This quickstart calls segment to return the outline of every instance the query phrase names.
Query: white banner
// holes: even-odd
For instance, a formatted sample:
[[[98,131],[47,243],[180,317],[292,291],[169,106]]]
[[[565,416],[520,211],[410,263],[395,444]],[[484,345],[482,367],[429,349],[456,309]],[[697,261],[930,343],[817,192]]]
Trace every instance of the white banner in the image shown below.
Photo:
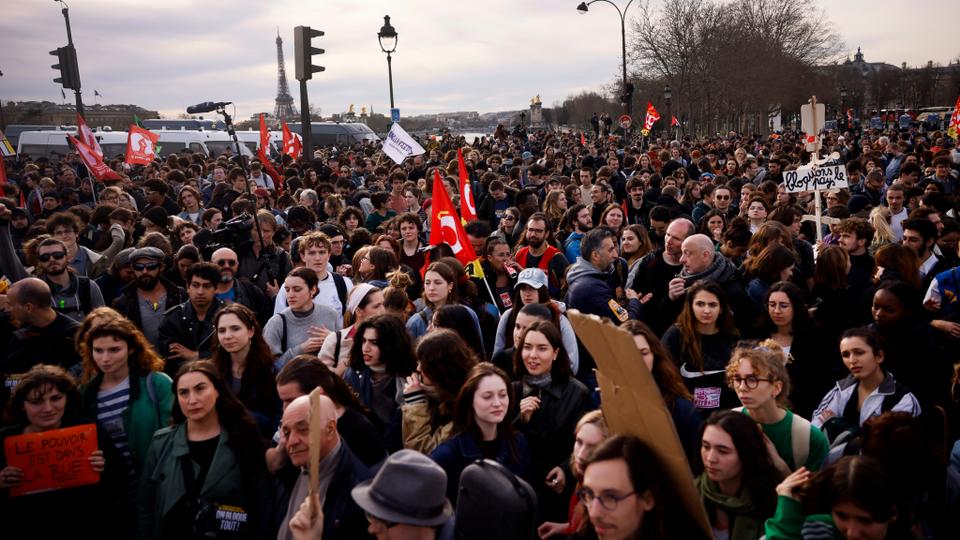
[[[383,151],[394,161],[399,165],[408,157],[425,153],[425,149],[418,144],[398,123],[394,123],[383,144]]]
[[[783,171],[785,192],[794,193],[806,191],[848,188],[848,178],[844,165],[831,165],[815,167],[808,166],[789,171]]]

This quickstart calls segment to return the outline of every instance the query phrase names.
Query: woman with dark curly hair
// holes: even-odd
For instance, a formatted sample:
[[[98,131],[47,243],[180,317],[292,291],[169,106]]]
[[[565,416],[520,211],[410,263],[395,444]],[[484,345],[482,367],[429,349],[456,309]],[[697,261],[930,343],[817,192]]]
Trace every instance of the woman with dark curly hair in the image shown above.
[[[130,492],[128,500],[132,503],[137,481],[155,431],[169,424],[170,414],[174,399],[170,377],[163,372],[164,362],[147,341],[144,335],[130,320],[118,315],[94,325],[82,335],[79,346],[83,367],[81,394],[82,415],[96,419],[106,430],[114,446],[122,457],[127,468]]]
[[[399,405],[402,400],[405,379],[415,371],[417,362],[410,336],[399,319],[391,315],[379,315],[358,324],[350,351],[350,365],[344,373],[343,378],[359,395],[361,403],[373,413],[373,418],[381,432],[386,435],[388,449],[399,449],[402,445],[399,429]]]
[[[456,400],[471,368],[478,363],[479,358],[456,332],[446,329],[434,329],[427,333],[419,342],[416,350],[418,365],[415,376],[411,377],[404,389],[403,422],[404,447],[425,453],[429,453],[452,435]]]

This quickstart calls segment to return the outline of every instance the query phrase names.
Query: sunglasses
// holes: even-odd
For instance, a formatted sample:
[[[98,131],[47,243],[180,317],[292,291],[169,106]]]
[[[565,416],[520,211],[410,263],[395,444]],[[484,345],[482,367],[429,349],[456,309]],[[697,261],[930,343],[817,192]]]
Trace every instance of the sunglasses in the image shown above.
[[[48,262],[52,258],[56,260],[63,260],[66,256],[66,252],[53,252],[51,253],[46,253],[38,255],[38,260],[41,262]]]
[[[237,265],[237,261],[233,260],[220,260],[216,262],[217,265],[222,267],[225,266],[233,267]]]
[[[135,271],[153,271],[159,268],[159,263],[154,262],[152,263],[135,263],[132,265]]]
[[[728,200],[732,198],[729,196],[719,196],[719,195],[715,197],[717,200]]]

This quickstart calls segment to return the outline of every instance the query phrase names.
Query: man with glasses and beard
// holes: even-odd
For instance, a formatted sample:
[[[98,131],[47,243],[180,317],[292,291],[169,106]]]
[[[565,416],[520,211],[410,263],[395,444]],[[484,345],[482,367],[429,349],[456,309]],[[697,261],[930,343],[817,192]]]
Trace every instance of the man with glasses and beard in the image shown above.
[[[54,238],[47,238],[38,243],[36,273],[50,287],[54,310],[80,322],[92,309],[105,305],[99,286],[89,278],[77,276],[70,267],[66,244]],[[5,204],[0,204],[0,270],[12,283],[31,276],[24,267],[17,256],[10,234],[9,223],[13,213]]]
[[[557,299],[561,298],[561,290],[565,288],[564,277],[569,261],[559,249],[547,243],[548,236],[552,233],[547,216],[543,213],[537,212],[530,216],[524,234],[526,245],[517,251],[515,259],[523,268],[540,268],[548,275],[548,287],[551,297]]]
[[[250,280],[237,276],[238,256],[236,252],[229,248],[220,248],[212,253],[211,262],[219,267],[220,273],[220,280],[217,284],[215,294],[216,298],[227,304],[235,302],[245,305],[256,314],[258,321],[263,327],[273,314],[272,305],[268,300],[265,293],[254,285]]]
[[[125,316],[141,329],[150,343],[158,350],[160,344],[159,329],[165,313],[170,308],[187,301],[186,292],[180,287],[163,277],[164,267],[164,252],[156,247],[143,247],[133,251],[130,255],[134,277],[133,281],[123,289],[122,293],[113,303],[112,307]]]

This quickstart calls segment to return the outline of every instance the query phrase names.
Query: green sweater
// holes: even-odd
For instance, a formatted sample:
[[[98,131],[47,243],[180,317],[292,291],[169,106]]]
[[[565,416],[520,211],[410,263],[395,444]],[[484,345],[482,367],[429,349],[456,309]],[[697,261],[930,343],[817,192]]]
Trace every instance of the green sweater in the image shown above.
[[[841,539],[841,538],[830,514],[823,514],[805,515],[800,502],[789,497],[779,496],[775,515],[765,522],[766,540],[801,540],[805,537],[815,537],[820,539],[829,538]]]

